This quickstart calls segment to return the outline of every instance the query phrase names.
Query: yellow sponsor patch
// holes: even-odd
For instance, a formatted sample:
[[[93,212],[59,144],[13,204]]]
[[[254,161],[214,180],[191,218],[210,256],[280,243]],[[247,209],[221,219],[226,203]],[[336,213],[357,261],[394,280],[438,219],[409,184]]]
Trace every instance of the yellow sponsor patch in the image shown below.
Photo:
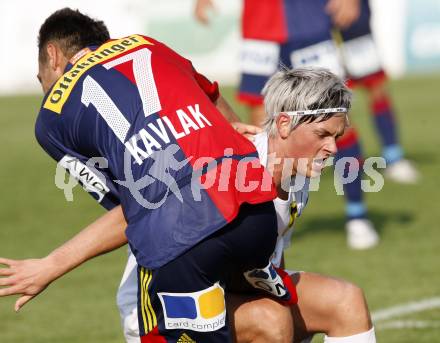
[[[58,79],[47,98],[43,106],[44,108],[60,114],[65,103],[69,97],[72,90],[83,74],[95,65],[99,64],[142,45],[150,45],[154,44],[139,35],[132,35],[127,37],[107,42],[94,51],[89,52],[78,60],[71,69]]]
[[[199,296],[199,303],[200,313],[203,318],[210,319],[215,317],[221,314],[225,309],[225,305],[223,291],[219,288],[215,288],[210,291]]]

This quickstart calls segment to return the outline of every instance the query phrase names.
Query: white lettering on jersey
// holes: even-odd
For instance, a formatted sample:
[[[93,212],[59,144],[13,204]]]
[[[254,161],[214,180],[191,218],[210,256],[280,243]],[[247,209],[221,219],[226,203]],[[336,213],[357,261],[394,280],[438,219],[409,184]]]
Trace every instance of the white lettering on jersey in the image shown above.
[[[107,93],[105,91],[90,75],[87,75],[83,83],[83,89],[81,97],[81,102],[87,107],[91,104],[95,107],[97,111],[102,117],[120,141],[124,143],[128,132],[130,128],[130,124]]]
[[[183,109],[176,109],[176,116],[180,123],[179,127],[171,122],[168,116],[163,116],[148,124],[146,128],[141,129],[138,133],[132,136],[125,144],[126,148],[134,158],[139,165],[155,151],[162,149],[164,145],[170,143],[170,139],[165,127],[167,127],[176,140],[181,139],[195,131],[196,131],[207,126],[212,126],[212,123],[201,113],[199,104],[194,105],[187,106],[187,112]],[[138,146],[140,140],[142,143],[143,147]],[[156,135],[157,139],[151,134],[153,133]]]
[[[143,160],[149,157],[155,151],[160,150],[171,141],[165,127],[164,123],[176,140],[180,139],[206,126],[212,126],[211,122],[201,113],[199,104],[187,106],[187,110],[177,108],[176,115],[181,127],[176,127],[168,117],[164,115],[152,122],[131,137],[127,139],[127,135],[131,125],[126,118],[103,88],[88,74],[83,83],[83,89],[81,97],[82,103],[87,107],[92,104],[116,136],[125,146],[128,151],[134,158],[137,164],[142,164]],[[103,64],[106,69],[110,69],[118,65],[131,61],[133,62],[133,72],[140,97],[142,101],[144,114],[147,117],[162,110],[153,74],[151,63],[151,51],[145,47]],[[140,139],[143,147],[138,145]]]
[[[161,109],[160,101],[154,78],[151,61],[151,51],[145,47],[141,49],[130,53],[104,64],[103,65],[106,69],[110,69],[116,66],[132,60],[133,66],[133,72],[138,90],[143,106],[143,110],[146,117],[152,114],[159,112]]]

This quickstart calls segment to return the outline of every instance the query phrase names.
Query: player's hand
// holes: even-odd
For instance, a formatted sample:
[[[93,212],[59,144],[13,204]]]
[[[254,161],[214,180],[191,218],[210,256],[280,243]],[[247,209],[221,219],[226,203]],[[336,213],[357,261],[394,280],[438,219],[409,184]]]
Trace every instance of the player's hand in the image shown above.
[[[254,136],[259,133],[262,132],[262,129],[256,126],[239,122],[235,122],[231,123],[232,127],[239,133],[243,135],[249,139],[249,140],[253,141]]]
[[[326,11],[330,16],[335,26],[341,29],[344,29],[348,27],[355,21],[359,18],[360,12],[360,0],[328,0],[326,7]]]
[[[14,310],[17,312],[28,302],[39,294],[56,278],[51,271],[55,269],[55,267],[48,258],[37,259],[15,260],[0,258],[0,264],[1,264],[7,267],[0,268],[0,296],[20,295],[14,306]]]
[[[196,0],[196,4],[194,10],[194,14],[196,19],[201,23],[205,25],[209,25],[209,18],[208,14],[209,10],[215,10],[215,8],[212,0]]]

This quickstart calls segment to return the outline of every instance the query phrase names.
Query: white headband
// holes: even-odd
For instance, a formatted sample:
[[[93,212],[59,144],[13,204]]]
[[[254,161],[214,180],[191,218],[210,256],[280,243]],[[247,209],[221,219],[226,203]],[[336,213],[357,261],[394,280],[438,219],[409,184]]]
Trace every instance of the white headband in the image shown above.
[[[340,107],[342,108],[333,108],[321,109],[311,110],[293,111],[289,111],[285,112],[285,111],[279,113],[284,113],[290,116],[294,116],[315,115],[320,115],[330,113],[348,113],[348,108],[344,108]]]

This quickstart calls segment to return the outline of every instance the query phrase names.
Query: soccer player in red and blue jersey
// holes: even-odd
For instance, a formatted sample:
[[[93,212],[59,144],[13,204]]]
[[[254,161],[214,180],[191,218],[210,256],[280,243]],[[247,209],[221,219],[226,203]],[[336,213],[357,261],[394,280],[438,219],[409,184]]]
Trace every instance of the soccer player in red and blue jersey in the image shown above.
[[[50,15],[41,27],[39,37],[39,78],[46,94],[36,123],[37,140],[47,153],[79,179],[105,207],[112,210],[112,215],[124,217],[128,224],[125,233],[138,264],[139,294],[139,323],[142,342],[175,342],[179,340],[211,342],[232,342],[226,316],[224,289],[233,287],[229,281],[244,278],[243,272],[267,266],[277,238],[276,221],[272,200],[276,195],[271,178],[260,164],[255,146],[232,128],[216,107],[215,102],[220,101],[217,87],[195,71],[190,62],[156,40],[136,34],[124,38],[109,40],[108,33],[103,23],[67,8]],[[283,300],[289,300],[289,293],[284,289]],[[119,230],[115,235],[124,243]],[[205,186],[208,179],[212,186]]]

